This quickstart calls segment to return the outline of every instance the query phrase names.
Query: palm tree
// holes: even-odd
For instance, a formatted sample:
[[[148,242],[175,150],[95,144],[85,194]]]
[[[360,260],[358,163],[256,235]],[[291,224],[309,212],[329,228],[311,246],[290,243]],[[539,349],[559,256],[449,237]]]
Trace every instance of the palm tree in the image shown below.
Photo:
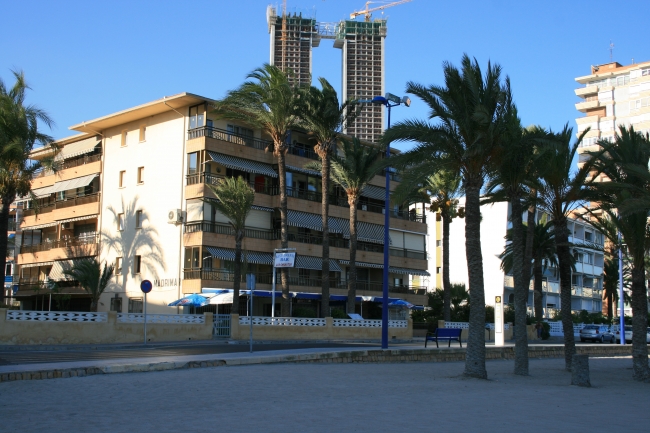
[[[614,314],[613,313],[619,300],[619,286],[620,282],[619,277],[619,260],[617,256],[612,254],[604,260],[603,273],[603,297],[607,302],[607,318],[612,319]],[[625,288],[630,288],[630,269],[626,266],[624,266],[623,275],[623,283]],[[624,303],[631,303],[631,299],[628,294],[624,290]]]
[[[650,173],[648,169],[650,161],[650,138],[635,131],[633,127],[628,128],[621,126],[613,142],[600,141],[601,152],[590,152],[595,171],[606,176],[611,182],[596,182],[594,176],[589,184],[591,198],[598,201],[603,212],[616,226],[623,238],[626,245],[631,263],[631,284],[633,317],[632,321],[633,333],[633,378],[642,382],[650,379],[650,368],[648,362],[648,349],[646,339],[648,321],[648,302],[645,281],[645,264],[647,221],[650,210]]]
[[[345,190],[350,208],[350,255],[349,270],[347,276],[348,290],[347,313],[355,313],[356,285],[357,281],[356,264],[357,238],[357,208],[360,196],[364,189],[380,169],[382,164],[378,160],[382,152],[380,148],[364,145],[358,138],[353,138],[351,142],[347,140],[342,140],[343,157],[332,154],[332,180]],[[323,165],[319,162],[311,162],[305,167],[314,170],[321,170]]]
[[[281,236],[281,248],[288,248],[286,176],[286,166],[285,159],[288,148],[287,141],[290,131],[299,125],[300,105],[300,99],[298,89],[289,79],[288,75],[275,66],[266,64],[247,75],[248,81],[244,82],[239,88],[228,92],[225,98],[215,103],[214,113],[219,117],[232,120],[238,120],[264,130],[271,136],[270,150],[277,159],[280,191]],[[282,300],[281,312],[283,316],[290,316],[289,282],[287,268],[281,268]]]
[[[26,196],[30,194],[32,175],[41,167],[43,163],[29,161],[29,156],[36,144],[46,145],[52,141],[51,137],[39,131],[39,122],[51,128],[53,122],[46,112],[33,105],[25,105],[26,90],[30,89],[25,80],[23,72],[12,71],[16,81],[13,86],[9,89],[0,78],[0,232],[0,251],[5,251],[7,247],[7,238],[10,206],[17,196]],[[0,254],[0,277],[5,278],[6,258],[5,254]],[[4,290],[0,290],[0,304],[4,304]]]
[[[208,186],[215,195],[218,201],[212,203],[216,209],[229,219],[231,225],[234,232],[235,240],[234,275],[232,313],[239,313],[239,297],[242,269],[241,258],[242,260],[242,243],[245,236],[245,221],[252,207],[255,195],[255,192],[241,176],[236,178],[227,178],[223,179],[215,186],[208,184]]]
[[[451,321],[451,287],[449,271],[449,241],[450,225],[455,217],[464,218],[464,207],[458,205],[461,188],[459,176],[449,171],[440,171],[432,175],[427,172],[423,172],[415,168],[404,170],[401,182],[393,193],[393,200],[398,203],[410,204],[423,203],[428,203],[430,212],[439,213],[442,221],[442,269],[443,291],[443,319],[447,322]],[[410,189],[415,185],[414,190]]]
[[[73,261],[71,268],[63,270],[63,274],[70,277],[79,282],[82,288],[90,295],[91,299],[90,312],[96,312],[97,310],[99,299],[105,290],[113,274],[114,266],[104,263],[103,271],[99,261],[95,258],[86,258]]]
[[[533,233],[534,233],[531,251],[532,261],[529,262],[524,261],[526,267],[530,267],[532,262],[534,281],[534,302],[535,318],[538,322],[543,320],[543,273],[545,268],[550,265],[557,266],[556,249],[552,224],[549,222],[539,222],[533,225]],[[506,273],[510,273],[513,267],[512,240],[512,228],[506,233],[506,246],[503,253],[498,257],[502,260],[501,269]],[[526,226],[526,232],[528,232],[527,223]]]
[[[569,216],[583,196],[583,188],[590,169],[588,163],[574,173],[573,161],[579,145],[587,131],[583,132],[572,145],[573,130],[567,124],[561,132],[553,134],[555,145],[547,147],[538,164],[540,171],[540,186],[538,192],[538,207],[548,214],[553,227],[560,277],[560,286],[561,314],[564,337],[565,351],[565,368],[571,372],[572,356],[576,353],[571,312],[571,273],[574,260],[570,251],[568,220]]]
[[[483,267],[480,236],[480,194],[493,159],[499,155],[498,146],[506,127],[504,116],[510,101],[510,86],[501,82],[501,66],[489,64],[484,76],[477,61],[463,55],[460,70],[446,61],[443,66],[445,86],[425,86],[411,82],[407,84],[407,92],[415,94],[429,106],[429,119],[439,119],[437,124],[416,120],[400,121],[385,132],[383,142],[402,141],[413,141],[419,143],[414,149],[396,158],[391,158],[391,166],[403,169],[420,166],[431,173],[446,170],[461,177],[465,197],[465,236],[469,286],[471,300],[469,336],[464,374],[471,377],[486,378],[484,329],[485,317],[485,305]]]
[[[340,130],[351,122],[356,116],[355,108],[359,105],[354,101],[347,101],[340,106],[336,91],[325,78],[319,78],[321,89],[312,86],[306,91],[303,99],[304,107],[302,114],[302,124],[316,140],[315,151],[321,160],[322,190],[322,225],[323,229],[322,254],[322,292],[321,317],[330,316],[329,297],[330,281],[329,276],[330,272],[329,265],[329,224],[330,174],[331,156],[336,150]]]

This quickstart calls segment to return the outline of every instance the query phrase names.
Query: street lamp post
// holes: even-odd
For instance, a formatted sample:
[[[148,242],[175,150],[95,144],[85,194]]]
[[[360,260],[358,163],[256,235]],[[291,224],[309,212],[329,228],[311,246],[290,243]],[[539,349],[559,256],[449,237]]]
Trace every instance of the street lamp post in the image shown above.
[[[384,253],[383,276],[382,311],[382,349],[388,349],[388,284],[389,262],[389,228],[390,224],[389,219],[390,197],[389,198],[390,178],[390,172],[389,167],[386,167],[385,197],[384,212],[385,217],[384,238]],[[381,104],[388,108],[388,117],[387,128],[390,128],[391,108],[403,104],[409,107],[411,102],[409,98],[405,96],[401,98],[387,92],[386,97],[378,96],[374,97],[371,102],[375,104]],[[390,143],[387,143],[386,154],[386,158],[390,158]]]

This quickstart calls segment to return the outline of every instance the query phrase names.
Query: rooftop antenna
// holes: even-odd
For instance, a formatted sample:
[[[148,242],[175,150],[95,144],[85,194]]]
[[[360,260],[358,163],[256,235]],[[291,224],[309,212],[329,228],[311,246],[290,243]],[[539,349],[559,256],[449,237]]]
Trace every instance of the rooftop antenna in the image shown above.
[[[609,52],[610,50],[610,62],[614,61],[613,60],[613,51],[614,45],[610,39]]]

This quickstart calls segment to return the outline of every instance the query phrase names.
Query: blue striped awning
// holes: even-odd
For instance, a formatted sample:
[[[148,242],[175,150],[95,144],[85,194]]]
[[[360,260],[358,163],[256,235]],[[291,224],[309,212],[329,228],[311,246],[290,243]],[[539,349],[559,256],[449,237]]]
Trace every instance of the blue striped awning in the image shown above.
[[[261,206],[253,205],[252,204],[251,209],[263,211],[270,212],[274,212],[274,209],[272,208],[265,207]]]
[[[426,276],[430,276],[430,274],[425,270],[418,270],[414,269],[402,268],[389,267],[389,271],[390,273],[399,274],[411,275]]]
[[[383,264],[378,264],[363,262],[355,262],[355,263],[357,267],[368,268],[372,268],[383,269]],[[340,263],[344,265],[349,265],[351,261],[347,260],[339,260]]]
[[[383,245],[384,241],[384,225],[375,224],[364,222],[357,222],[357,240],[360,241],[381,244]],[[348,239],[350,238],[349,223],[348,221],[348,226],[343,232],[344,238]],[[392,243],[389,236],[389,244]]]
[[[244,261],[244,256],[249,263],[269,265],[273,265],[273,257],[272,253],[248,251],[242,251],[242,261]],[[204,247],[213,257],[224,260],[230,261],[234,261],[235,257],[235,249],[230,249],[215,247]]]
[[[298,167],[287,165],[286,170],[290,172],[296,172],[305,174],[311,176],[321,177],[321,172],[313,170]]]
[[[222,154],[210,151],[208,151],[208,154],[213,161],[226,167],[233,169],[245,171],[260,174],[271,177],[277,178],[278,174],[273,169],[271,165]]]
[[[295,264],[294,268],[305,269],[318,270],[322,270],[322,257],[317,257],[297,255]],[[341,272],[342,270],[339,265],[334,259],[330,259],[330,271],[337,272]]]
[[[385,188],[383,188],[371,185],[366,185],[362,191],[361,196],[377,200],[384,201],[385,199]]]
[[[288,210],[287,215],[287,219],[288,225],[296,227],[306,228],[317,231],[323,231],[322,221],[322,217],[321,215],[292,210]],[[330,217],[328,219],[330,233],[342,233],[342,228],[338,218]]]

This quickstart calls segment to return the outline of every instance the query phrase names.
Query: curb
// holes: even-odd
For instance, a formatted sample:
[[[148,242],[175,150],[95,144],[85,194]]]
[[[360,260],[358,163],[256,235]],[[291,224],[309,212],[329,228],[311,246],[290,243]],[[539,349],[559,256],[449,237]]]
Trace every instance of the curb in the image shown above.
[[[196,368],[206,368],[226,366],[237,366],[284,363],[373,363],[434,362],[456,362],[465,360],[466,348],[423,349],[381,349],[337,351],[301,354],[273,355],[250,357],[219,358],[189,361],[170,361],[151,363],[146,362],[118,364],[96,367],[68,368],[9,372],[0,374],[0,382],[23,380],[36,380],[75,377],[82,377],[94,375],[177,370]],[[632,346],[576,346],[577,354],[592,356],[631,356]],[[529,358],[564,358],[564,347],[537,347],[529,347]],[[514,359],[514,347],[486,347],[486,360],[502,359],[507,360]]]

